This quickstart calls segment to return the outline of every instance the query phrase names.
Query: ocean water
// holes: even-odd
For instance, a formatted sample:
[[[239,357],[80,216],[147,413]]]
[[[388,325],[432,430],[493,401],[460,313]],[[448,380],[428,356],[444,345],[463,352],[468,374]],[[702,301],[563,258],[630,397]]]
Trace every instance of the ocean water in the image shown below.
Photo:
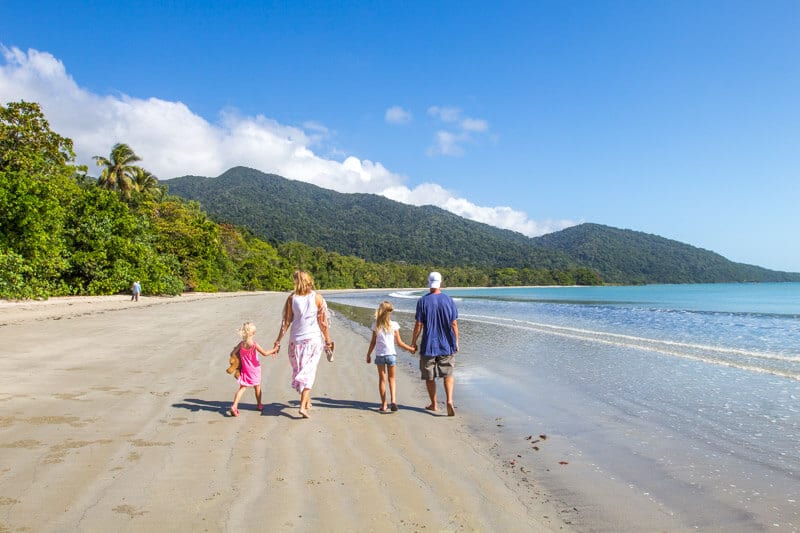
[[[581,530],[648,530],[665,529],[747,531],[761,530],[800,531],[800,283],[764,284],[666,285],[659,286],[444,289],[458,302],[461,339],[456,378],[456,407],[499,423],[482,425],[512,447],[524,435],[546,432],[575,467],[570,474],[538,463],[546,454],[521,457],[542,480],[562,489],[564,498],[587,503],[576,522]],[[426,290],[415,291],[331,293],[327,300],[355,308],[374,310],[383,298],[393,302],[404,340],[410,341],[415,302]],[[573,475],[581,467],[594,486],[588,488]],[[416,359],[408,354],[402,359],[411,376],[415,373]],[[369,313],[362,312],[359,326],[366,336]],[[609,500],[600,494],[615,492]]]

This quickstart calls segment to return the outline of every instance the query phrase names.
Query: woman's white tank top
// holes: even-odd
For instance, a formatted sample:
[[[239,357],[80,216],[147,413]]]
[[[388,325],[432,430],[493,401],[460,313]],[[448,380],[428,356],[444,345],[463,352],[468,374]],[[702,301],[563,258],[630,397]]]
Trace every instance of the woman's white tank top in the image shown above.
[[[291,334],[292,341],[297,341],[321,336],[321,332],[317,318],[318,310],[316,302],[316,293],[312,291],[307,295],[302,296],[294,294],[292,298],[292,304],[293,318]]]

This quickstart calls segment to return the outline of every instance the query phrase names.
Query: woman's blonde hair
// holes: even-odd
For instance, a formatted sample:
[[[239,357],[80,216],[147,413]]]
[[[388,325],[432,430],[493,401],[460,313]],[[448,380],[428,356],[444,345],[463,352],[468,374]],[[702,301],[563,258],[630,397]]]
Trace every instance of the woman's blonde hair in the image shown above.
[[[391,332],[390,320],[393,309],[392,303],[388,301],[382,301],[375,313],[376,330],[387,332]]]
[[[301,296],[308,294],[315,289],[313,277],[308,272],[301,270],[296,270],[293,274],[294,293]]]
[[[250,322],[245,322],[241,327],[238,332],[239,336],[245,341],[254,337],[256,331],[256,327],[254,323]]]

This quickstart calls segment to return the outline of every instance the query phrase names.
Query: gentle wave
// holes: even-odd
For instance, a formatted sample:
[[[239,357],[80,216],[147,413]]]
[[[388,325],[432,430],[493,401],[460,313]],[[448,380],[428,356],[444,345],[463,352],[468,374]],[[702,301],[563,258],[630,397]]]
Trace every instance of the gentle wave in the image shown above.
[[[401,299],[418,299],[427,292],[425,291],[398,291],[387,294],[390,297]],[[453,297],[452,299],[455,301],[461,301],[464,299],[460,297]]]
[[[519,296],[502,296],[464,295],[458,299],[479,300],[494,302],[501,302],[543,304],[585,306],[599,308],[627,308],[631,310],[639,310],[660,313],[681,313],[714,316],[727,316],[775,318],[796,320],[800,318],[800,314],[792,312],[783,313],[779,312],[738,311],[732,310],[711,310],[684,308],[678,309],[660,306],[653,303],[631,300],[620,300],[547,298],[542,298]]]
[[[389,297],[405,299],[414,299],[419,298],[420,291],[398,291],[396,292],[389,293]]]
[[[526,330],[580,340],[585,340],[628,348],[640,349],[711,364],[727,366],[749,371],[771,374],[800,381],[800,372],[751,364],[723,357],[728,356],[766,361],[773,361],[790,365],[800,363],[800,356],[792,356],[741,349],[662,340],[612,333],[546,324],[523,320],[481,315],[461,314],[460,320],[472,320],[486,324]]]

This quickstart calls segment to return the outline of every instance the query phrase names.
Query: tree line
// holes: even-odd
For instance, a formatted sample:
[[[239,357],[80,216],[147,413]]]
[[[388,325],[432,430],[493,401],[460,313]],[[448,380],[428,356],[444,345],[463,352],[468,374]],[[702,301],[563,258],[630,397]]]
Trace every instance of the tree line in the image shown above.
[[[373,262],[296,242],[267,243],[244,228],[212,220],[199,203],[168,194],[168,188],[142,166],[134,150],[123,142],[113,146],[109,155],[93,157],[100,171],[98,178],[89,176],[87,167],[76,164],[72,141],[52,131],[38,103],[19,101],[0,106],[0,297],[13,299],[71,295],[107,295],[127,292],[133,280],[141,280],[145,294],[177,295],[185,291],[290,290],[292,271],[300,267],[312,273],[321,289],[421,287],[430,269],[441,269],[449,286],[549,285],[558,284],[599,284],[603,280],[587,267],[562,270],[543,268],[444,267],[434,264],[411,264],[400,262]]]

